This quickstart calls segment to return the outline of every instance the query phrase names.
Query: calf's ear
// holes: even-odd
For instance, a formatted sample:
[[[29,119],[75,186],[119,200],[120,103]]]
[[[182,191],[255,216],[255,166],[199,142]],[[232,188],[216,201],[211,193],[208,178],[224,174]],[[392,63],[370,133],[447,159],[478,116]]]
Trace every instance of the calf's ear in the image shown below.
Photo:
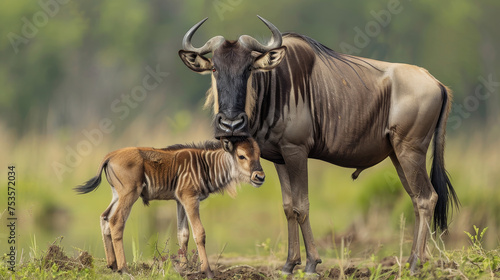
[[[233,144],[229,139],[225,138],[221,138],[222,145],[223,149],[227,152],[232,153],[234,149],[234,145]]]
[[[253,69],[265,71],[271,70],[278,66],[282,60],[285,56],[287,50],[286,46],[282,46],[271,50],[257,57],[254,62],[252,66]]]
[[[213,65],[211,59],[205,57],[195,52],[182,50],[179,50],[179,55],[184,64],[193,71],[197,72],[201,74],[208,74],[212,71]]]

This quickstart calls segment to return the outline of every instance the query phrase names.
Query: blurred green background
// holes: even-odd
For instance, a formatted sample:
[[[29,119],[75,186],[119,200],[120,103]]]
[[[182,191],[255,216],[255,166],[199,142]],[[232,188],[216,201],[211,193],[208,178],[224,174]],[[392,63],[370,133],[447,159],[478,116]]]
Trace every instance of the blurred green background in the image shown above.
[[[107,152],[126,146],[146,146],[163,147],[174,143],[197,142],[212,138],[211,111],[202,108],[211,77],[197,75],[186,68],[177,55],[183,35],[194,24],[208,15],[209,19],[197,33],[192,43],[197,47],[216,34],[232,40],[245,33],[263,41],[270,36],[268,29],[256,18],[257,13],[272,22],[283,32],[292,31],[307,35],[340,52],[387,61],[415,64],[425,68],[454,91],[454,107],[449,119],[446,156],[447,167],[462,204],[460,212],[454,211],[449,235],[444,237],[447,248],[459,248],[468,242],[463,231],[472,231],[472,226],[488,227],[485,244],[488,249],[499,246],[500,220],[499,158],[500,78],[498,18],[500,2],[491,0],[403,1],[254,1],[232,0],[209,1],[115,0],[102,1],[40,0],[0,1],[0,168],[1,187],[0,212],[0,255],[7,251],[7,209],[6,187],[8,166],[15,165],[17,173],[16,208],[18,255],[28,256],[35,246],[43,249],[62,235],[64,248],[83,248],[98,257],[104,257],[98,218],[110,202],[111,194],[107,182],[91,194],[79,196],[72,191],[73,187],[93,177],[102,158]],[[358,256],[395,254],[398,250],[400,213],[406,216],[405,251],[409,252],[414,218],[410,199],[403,189],[390,162],[386,161],[366,171],[353,183],[349,177],[352,171],[317,161],[310,161],[309,174],[312,227],[322,256],[334,256],[343,237]],[[236,199],[226,196],[213,196],[202,203],[201,215],[207,234],[207,248],[209,253],[257,255],[276,254],[284,259],[287,233],[278,180],[272,164],[264,161],[267,181],[259,190],[245,184]],[[124,231],[127,260],[152,258],[156,242],[176,253],[175,201],[154,201],[149,208],[136,203]],[[145,78],[150,86],[143,91]]]

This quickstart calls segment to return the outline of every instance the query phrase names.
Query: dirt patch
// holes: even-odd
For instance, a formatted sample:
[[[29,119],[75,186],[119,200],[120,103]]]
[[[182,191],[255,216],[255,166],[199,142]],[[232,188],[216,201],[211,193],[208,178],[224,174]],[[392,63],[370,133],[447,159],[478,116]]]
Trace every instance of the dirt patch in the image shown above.
[[[227,268],[222,267],[214,270],[214,279],[246,279],[259,280],[272,279],[272,273],[269,272],[267,268],[262,268],[245,265],[238,265]],[[194,272],[186,274],[180,274],[184,277],[189,280],[204,279],[205,277],[204,273],[200,272]]]
[[[222,280],[229,279],[249,279],[256,280],[273,279],[293,279],[302,278],[318,280],[339,279],[369,279],[373,278],[382,279],[393,279],[398,273],[390,267],[384,267],[381,263],[379,268],[376,267],[372,269],[366,267],[354,265],[350,265],[342,269],[338,265],[332,268],[324,267],[318,267],[318,273],[316,276],[304,274],[299,271],[302,267],[295,270],[295,275],[291,275],[286,278],[284,278],[279,269],[266,266],[234,265],[229,267],[222,265],[213,270],[215,275],[214,279],[218,279]],[[185,274],[181,272],[180,274],[187,279],[191,280],[198,279],[202,279],[206,276],[202,273],[197,271]]]
[[[269,273],[264,273],[266,272],[261,271],[257,268],[245,265],[240,265],[238,266],[234,266],[220,271],[219,275],[220,279],[250,279],[261,280],[268,279],[269,277]]]
[[[71,258],[66,255],[61,247],[57,245],[51,245],[45,255],[42,259],[42,263],[44,268],[48,269],[52,268],[55,263],[59,270],[68,270],[89,268],[93,268],[93,258],[87,251],[83,251],[75,258]]]
[[[241,264],[235,265],[235,261],[224,264],[215,264],[211,266],[214,273],[214,279],[252,279],[259,280],[270,279],[272,275],[272,270],[268,267],[255,267],[248,265]],[[191,254],[187,254],[186,258],[187,262],[180,261],[180,255],[163,255],[159,258],[155,258],[155,264],[159,267],[163,266],[163,262],[168,261],[172,262],[174,269],[183,277],[188,280],[203,279],[206,277],[204,273],[200,271],[200,264],[197,252],[193,250]]]
[[[318,278],[321,279],[341,279],[346,278],[363,279],[367,279],[376,278],[378,277],[373,277],[375,273],[382,279],[389,279],[397,273],[391,269],[385,268],[381,269],[378,271],[373,271],[368,268],[364,267],[357,267],[351,266],[342,270],[338,267],[333,268],[329,270],[323,275]]]

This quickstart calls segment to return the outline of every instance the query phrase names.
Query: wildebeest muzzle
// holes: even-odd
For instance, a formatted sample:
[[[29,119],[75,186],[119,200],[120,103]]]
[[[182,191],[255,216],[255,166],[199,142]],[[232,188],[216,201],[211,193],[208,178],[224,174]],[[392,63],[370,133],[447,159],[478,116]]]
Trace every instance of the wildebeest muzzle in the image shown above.
[[[214,122],[215,132],[215,136],[218,140],[221,137],[229,137],[233,136],[244,137],[250,137],[248,130],[248,117],[245,112],[238,114],[235,118],[230,118],[223,113],[218,113],[215,118],[215,124]]]

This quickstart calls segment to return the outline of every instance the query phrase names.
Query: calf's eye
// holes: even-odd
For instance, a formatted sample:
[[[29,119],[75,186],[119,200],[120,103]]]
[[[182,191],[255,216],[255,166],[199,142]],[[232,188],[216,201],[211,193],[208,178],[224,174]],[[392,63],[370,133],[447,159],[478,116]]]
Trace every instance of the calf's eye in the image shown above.
[[[242,160],[245,160],[247,158],[245,156],[241,155],[239,155],[238,158]]]

